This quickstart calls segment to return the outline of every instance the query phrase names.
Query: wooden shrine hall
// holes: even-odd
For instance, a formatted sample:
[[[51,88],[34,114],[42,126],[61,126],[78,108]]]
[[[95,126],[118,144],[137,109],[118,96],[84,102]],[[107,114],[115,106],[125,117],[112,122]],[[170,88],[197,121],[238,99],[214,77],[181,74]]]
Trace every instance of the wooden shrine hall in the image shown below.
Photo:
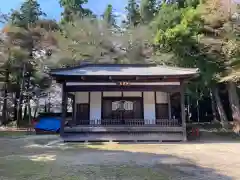
[[[51,70],[51,75],[58,83],[62,84],[62,113],[60,135],[68,141],[76,141],[80,142],[89,141],[186,141],[186,124],[184,98],[184,93],[185,85],[192,79],[198,76],[198,70],[196,69],[170,67],[168,66],[158,66],[154,64],[87,64],[74,67]],[[73,101],[72,105],[73,109],[71,117],[66,117],[68,101],[68,95],[73,96]]]

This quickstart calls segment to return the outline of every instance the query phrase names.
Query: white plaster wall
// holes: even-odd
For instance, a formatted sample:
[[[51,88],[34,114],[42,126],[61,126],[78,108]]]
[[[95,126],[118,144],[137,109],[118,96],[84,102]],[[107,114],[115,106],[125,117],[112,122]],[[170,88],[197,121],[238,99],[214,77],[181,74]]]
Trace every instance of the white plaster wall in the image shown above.
[[[101,118],[101,92],[91,92],[90,95],[90,120],[95,120],[97,123],[97,120],[100,120]]]
[[[166,103],[167,105],[168,101],[168,94],[165,92],[156,92],[156,103]]]
[[[76,104],[83,103],[90,103],[88,102],[89,100],[89,96],[88,98],[89,94],[88,92],[76,92],[75,95],[75,100]]]
[[[144,105],[143,103],[144,109],[144,119],[146,120],[145,124],[155,124],[156,121],[155,120],[155,93],[153,92],[143,92],[143,101]]]
[[[123,96],[126,97],[142,97],[142,92],[137,91],[135,92],[123,92]]]
[[[144,119],[147,121],[145,123],[155,124],[155,98],[155,92],[143,92]],[[90,95],[90,120],[96,120],[96,121],[101,119],[101,111],[102,105],[101,92],[91,92]],[[88,103],[89,97],[88,98],[89,93],[87,92],[77,92],[75,93],[76,99],[76,103]],[[141,97],[143,93],[139,92],[124,92],[124,96],[127,97]],[[105,98],[106,96],[111,97],[117,97],[121,96],[121,92],[105,92],[103,94],[105,93]],[[167,102],[167,93],[166,96],[161,94],[161,92],[156,93],[156,94],[160,95],[162,95],[158,97],[158,102]]]
[[[122,96],[122,92],[115,91],[113,92],[103,92],[103,97],[121,97]]]

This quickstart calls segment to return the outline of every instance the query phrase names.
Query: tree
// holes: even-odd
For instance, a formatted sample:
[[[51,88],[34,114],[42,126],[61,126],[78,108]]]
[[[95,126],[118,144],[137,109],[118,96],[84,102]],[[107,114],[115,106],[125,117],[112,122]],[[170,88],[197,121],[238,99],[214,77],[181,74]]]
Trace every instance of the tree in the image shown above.
[[[41,10],[40,5],[36,0],[26,0],[21,6],[19,11],[13,11],[11,15],[12,24],[13,24],[19,27],[28,28],[29,25],[32,24],[36,23],[40,18],[41,16],[45,16],[45,13]]]
[[[155,15],[157,11],[157,1],[155,0],[141,0],[140,9],[140,11],[141,19],[143,23],[147,23],[151,22]]]
[[[4,83],[3,90],[4,90],[3,95],[2,114],[2,118],[0,122],[0,124],[5,124],[7,120],[7,102],[8,94],[9,76],[10,72],[9,67],[9,63],[8,63],[10,60],[10,53],[9,48],[6,43],[3,34],[1,34],[0,47],[1,57],[0,55],[1,71],[1,81],[5,82]]]
[[[62,14],[62,23],[73,22],[73,20],[77,17],[83,18],[84,17],[96,17],[90,9],[84,8],[83,9],[83,5],[87,3],[89,1],[87,0],[59,0],[60,6],[63,7],[64,10]]]
[[[57,37],[59,40],[59,51],[53,56],[60,61],[57,65],[72,65],[77,64],[84,60],[89,60],[93,62],[101,62],[105,61],[112,62],[119,59],[123,55],[122,51],[117,47],[118,40],[114,39],[118,37],[116,35],[117,31],[111,28],[103,21],[99,20],[92,20],[88,18],[84,18],[82,19],[74,20],[74,24],[65,24],[62,28],[63,33],[60,32]]]
[[[103,13],[103,18],[106,23],[112,27],[116,27],[116,17],[113,13],[113,8],[111,4],[109,4],[105,10],[104,15]]]
[[[198,89],[200,86],[203,93],[205,89],[211,89],[205,92],[210,92],[212,91],[215,96],[217,104],[218,109],[223,127],[225,127],[227,119],[222,106],[217,89],[216,85],[219,79],[219,74],[224,71],[225,67],[224,63],[224,59],[221,52],[219,51],[219,47],[221,47],[222,42],[212,37],[204,35],[206,31],[204,22],[198,10],[194,7],[190,6],[183,8],[179,8],[174,4],[163,4],[156,19],[155,26],[158,29],[155,38],[156,45],[161,52],[174,54],[173,58],[168,60],[167,64],[171,63],[171,64],[176,66],[191,67],[195,67],[199,68],[200,72],[200,77],[198,85]],[[174,12],[174,16],[165,14],[165,21],[157,21],[162,18],[164,13],[173,8],[178,10]]]
[[[43,66],[44,62],[42,60],[39,56],[39,52],[48,52],[49,49],[51,49],[51,46],[55,45],[55,41],[53,40],[52,31],[48,31],[40,27],[36,23],[35,27],[29,28],[27,29],[14,26],[9,26],[7,31],[5,31],[6,41],[9,45],[11,54],[11,62],[9,62],[9,67],[11,74],[11,85],[15,90],[16,94],[15,96],[17,100],[16,106],[17,111],[16,113],[18,126],[21,121],[21,107],[22,103],[25,99],[26,104],[30,105],[30,100],[32,96],[33,90],[33,85],[38,81],[36,75],[41,72],[42,75],[37,77],[40,77],[46,80]],[[30,115],[30,107],[29,110]]]
[[[240,51],[239,46],[239,34],[240,32],[238,20],[238,5],[230,1],[214,0],[216,1],[210,0],[206,0],[205,3],[200,6],[200,9],[203,16],[202,16],[206,25],[205,32],[208,33],[208,37],[210,35],[214,36],[214,42],[219,41],[219,44],[216,52],[217,52],[224,61],[224,67],[218,75],[225,77],[220,79],[220,83],[227,82],[227,86],[229,100],[229,104],[232,111],[232,118],[234,121],[234,128],[236,132],[240,132],[240,113],[239,98],[237,92],[236,86],[237,72],[237,68],[239,61],[239,55]]]
[[[225,13],[225,21],[220,21],[222,22],[222,26],[215,28],[215,32],[217,29],[218,35],[218,36],[222,38],[223,45],[222,46],[222,53],[224,57],[225,61],[225,69],[221,74],[223,77],[220,82],[227,82],[227,85],[229,101],[230,107],[232,111],[232,118],[234,121],[234,128],[235,132],[239,133],[240,131],[240,112],[239,97],[237,91],[237,87],[239,76],[239,66],[240,62],[239,59],[240,55],[239,40],[239,36],[240,32],[238,14],[239,16],[239,6],[234,4],[227,4],[229,8],[225,8],[220,2],[218,5],[218,12],[221,7],[223,13],[224,11]]]
[[[141,19],[139,7],[138,2],[137,4],[136,0],[128,0],[128,4],[126,8],[125,8],[127,12],[127,21],[124,23],[128,26],[136,26],[140,23]]]
[[[41,72],[41,78],[46,79],[44,75],[43,61],[40,57],[44,56],[48,56],[52,49],[52,46],[56,46],[56,41],[53,35],[57,29],[59,30],[57,23],[51,20],[42,19],[42,16],[45,15],[41,10],[40,6],[36,1],[32,0],[28,0],[22,4],[19,11],[13,11],[10,21],[4,29],[4,36],[9,48],[9,52],[11,52],[10,60],[12,60],[7,69],[10,69],[11,81],[10,87],[15,91],[15,111],[14,115],[19,125],[21,118],[21,106],[24,101],[28,105],[29,117],[29,121],[31,112],[30,103],[31,97],[34,96],[33,84],[37,85],[40,89],[42,85],[35,82],[40,82],[38,77],[40,77],[35,76]]]
[[[150,24],[154,31],[161,30],[165,31],[166,29],[171,28],[180,23],[181,19],[181,16],[182,10],[178,8],[177,4],[170,4],[170,5],[166,3],[162,3],[162,4],[159,10],[156,14],[155,18],[153,20]]]
[[[54,54],[53,57],[59,63],[55,63],[61,66],[73,66],[80,63],[85,60],[94,63],[136,63],[140,63],[147,62],[150,58],[152,54],[152,48],[151,44],[152,36],[151,30],[146,26],[132,27],[125,30],[121,30],[109,27],[104,21],[100,20],[93,20],[86,18],[75,20],[73,25],[69,24],[65,24],[63,27],[63,34],[59,33],[58,37],[59,41],[59,48],[58,53]]]
[[[233,70],[239,65],[239,33],[238,24],[232,20],[232,14],[229,10],[228,4],[221,0],[208,0],[196,6],[197,1],[187,1],[183,4],[179,3],[175,3],[171,4],[163,3],[160,8],[159,13],[152,24],[152,27],[158,30],[155,37],[156,47],[161,53],[174,54],[173,58],[167,60],[165,63],[179,66],[198,67],[201,75],[199,81],[198,86],[203,93],[210,92],[210,97],[212,97],[213,107],[216,100],[217,108],[223,127],[227,127],[227,118],[219,95],[218,88],[219,82],[221,83],[225,80],[229,81],[227,85],[230,105],[235,125],[238,124],[236,129],[240,130],[240,112],[238,95],[236,89],[236,85],[233,81],[237,76],[237,69]],[[171,10],[172,9],[176,9],[172,15],[162,14]],[[221,79],[223,75],[225,78]],[[230,73],[227,77],[225,76]],[[235,16],[237,15],[235,11]]]
[[[11,75],[13,83],[12,86],[16,91],[15,96],[15,109],[18,110],[14,113],[17,118],[18,126],[21,120],[21,105],[24,100],[27,101],[29,114],[29,121],[30,119],[31,112],[30,103],[30,99],[33,95],[33,84],[34,84],[41,88],[42,84],[37,83],[40,76],[36,75],[40,73],[42,78],[46,80],[44,73],[43,62],[41,58],[43,56],[48,56],[52,50],[52,46],[56,46],[56,41],[53,35],[59,28],[56,22],[51,20],[43,19],[41,18],[46,15],[42,11],[39,4],[36,0],[28,0],[23,2],[20,8],[20,10],[16,10],[12,12],[9,24],[5,28],[5,33],[6,39],[11,48],[16,49],[12,55],[13,62],[11,64]]]
[[[7,20],[8,22],[8,16],[5,14],[1,12],[0,13],[0,23],[4,23],[2,24],[6,23]]]

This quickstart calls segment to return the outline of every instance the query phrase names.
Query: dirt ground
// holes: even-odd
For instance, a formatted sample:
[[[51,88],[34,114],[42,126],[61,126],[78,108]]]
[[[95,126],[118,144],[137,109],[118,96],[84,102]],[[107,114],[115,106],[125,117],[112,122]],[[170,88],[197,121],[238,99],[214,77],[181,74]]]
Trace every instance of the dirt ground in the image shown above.
[[[60,139],[56,136],[28,136],[26,137],[6,137],[0,138],[0,180],[46,180],[50,179],[79,180],[131,180],[164,180],[168,179],[185,180],[221,180],[240,179],[240,143],[234,141],[229,143],[219,142],[215,143],[211,142],[191,143],[159,144],[73,144],[61,143]]]

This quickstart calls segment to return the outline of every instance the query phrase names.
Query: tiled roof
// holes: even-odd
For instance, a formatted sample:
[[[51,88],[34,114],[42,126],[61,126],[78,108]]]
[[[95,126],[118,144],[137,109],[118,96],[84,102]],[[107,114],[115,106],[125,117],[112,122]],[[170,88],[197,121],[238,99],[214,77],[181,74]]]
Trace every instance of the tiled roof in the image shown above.
[[[149,65],[137,64],[86,64],[88,65],[84,65],[76,67],[70,68],[66,68],[54,70],[50,73],[54,76],[62,75],[65,76],[130,76],[134,75],[141,76],[172,76],[176,75],[183,76],[192,76],[198,74],[198,69],[186,68],[181,68],[166,66]]]

